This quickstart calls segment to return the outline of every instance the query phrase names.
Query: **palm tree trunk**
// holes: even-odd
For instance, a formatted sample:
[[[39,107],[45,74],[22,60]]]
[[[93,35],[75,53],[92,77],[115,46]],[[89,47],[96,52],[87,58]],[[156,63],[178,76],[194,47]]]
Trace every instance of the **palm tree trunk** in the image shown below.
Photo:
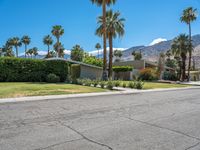
[[[103,47],[104,51],[103,62],[103,73],[102,78],[103,80],[107,80],[107,58],[106,43],[106,4],[105,0],[103,0],[103,7],[102,5],[103,13]]]
[[[15,46],[16,50],[16,56],[18,59],[18,48],[19,47]]]
[[[26,57],[27,49],[27,45],[25,43],[25,59]]]
[[[182,57],[182,79],[180,80],[184,81],[186,77],[186,57]]]
[[[60,53],[59,42],[59,38],[57,36],[57,57],[60,57]]]
[[[50,46],[48,44],[48,52],[47,57],[49,58]]]
[[[191,30],[191,23],[189,23],[189,45],[190,43],[189,48],[189,58],[188,71],[188,83],[190,80],[190,74],[191,66],[192,52],[192,43]]]
[[[109,46],[110,50],[109,57],[109,76],[108,74],[110,81],[112,78],[112,69],[113,63],[112,65],[113,59],[113,43],[112,36],[113,35],[109,34]]]

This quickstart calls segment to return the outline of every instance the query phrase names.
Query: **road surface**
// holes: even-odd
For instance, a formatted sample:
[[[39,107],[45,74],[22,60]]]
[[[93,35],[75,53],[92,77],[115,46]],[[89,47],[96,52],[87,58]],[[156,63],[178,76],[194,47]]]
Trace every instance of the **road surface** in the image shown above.
[[[0,150],[200,150],[200,89],[188,89],[190,90],[157,92],[125,95],[118,95],[83,98],[74,98],[58,100],[51,100],[30,102],[10,103],[0,104]]]

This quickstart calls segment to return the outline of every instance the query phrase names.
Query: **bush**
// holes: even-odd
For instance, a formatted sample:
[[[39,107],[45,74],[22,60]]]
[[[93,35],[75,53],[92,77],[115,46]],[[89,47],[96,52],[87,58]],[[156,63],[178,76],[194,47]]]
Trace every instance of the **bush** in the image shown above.
[[[112,90],[113,88],[113,82],[112,81],[108,81],[107,84],[107,89]]]
[[[46,82],[46,77],[50,74],[52,73],[59,77],[61,82],[63,82],[67,79],[68,73],[68,63],[64,62],[66,61],[56,60],[36,60],[32,59],[16,58],[11,58],[3,57],[5,58],[0,58],[0,82]]]
[[[113,66],[113,71],[117,73],[120,72],[125,72],[132,71],[134,69],[132,67],[128,66],[115,66],[114,68]]]
[[[92,83],[94,87],[97,87],[99,83],[99,81],[97,80],[93,80]]]
[[[116,80],[118,81],[114,81],[114,85],[115,87],[119,87],[120,85],[120,81]]]
[[[135,87],[135,82],[131,81],[130,81],[128,85],[129,88],[134,89]]]
[[[104,82],[106,81],[101,81],[100,84],[101,88],[104,88],[106,83]]]
[[[147,68],[140,71],[139,79],[145,81],[151,81],[159,79],[158,78],[156,74],[156,71],[154,69],[150,68]]]
[[[81,68],[79,64],[72,64],[71,67],[71,73],[72,83],[77,83],[77,79],[80,78]]]
[[[50,83],[56,83],[60,82],[60,79],[57,75],[53,74],[49,74],[46,79],[47,82]]]
[[[177,81],[178,79],[175,73],[168,72],[164,72],[164,74],[163,79],[166,80]]]
[[[138,89],[143,89],[144,83],[141,81],[136,81],[135,84],[135,88]]]
[[[124,89],[125,87],[126,89],[126,85],[127,86],[125,82],[124,81],[122,85]]]

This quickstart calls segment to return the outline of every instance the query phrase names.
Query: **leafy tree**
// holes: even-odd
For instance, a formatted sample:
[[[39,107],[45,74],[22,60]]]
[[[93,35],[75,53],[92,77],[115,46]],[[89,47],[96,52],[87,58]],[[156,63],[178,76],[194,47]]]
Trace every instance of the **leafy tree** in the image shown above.
[[[26,35],[22,37],[21,42],[22,43],[25,45],[25,57],[26,59],[27,46],[28,45],[30,44],[31,40],[32,39],[28,36]]]
[[[112,71],[113,55],[113,38],[116,38],[117,36],[122,37],[124,34],[125,33],[124,28],[124,23],[125,19],[123,18],[118,18],[120,17],[120,13],[118,12],[114,12],[111,10],[110,10],[106,12],[106,31],[109,42],[110,53],[109,54],[109,78],[112,78]],[[104,35],[103,34],[103,18],[101,15],[98,19],[99,26],[96,31],[96,34],[100,36]]]
[[[98,51],[98,59],[99,57],[99,51],[101,48],[100,42],[99,44],[98,42],[95,46],[95,47]]]
[[[57,41],[56,44],[57,45],[56,49],[57,47],[56,52],[58,53],[58,57],[61,57],[61,51],[60,53],[61,47],[60,49],[58,45],[62,45],[58,43],[60,43],[60,38],[64,33],[64,28],[63,30],[62,26],[58,25],[54,25],[56,26],[53,26],[53,28],[51,32],[52,32],[52,36],[53,34],[56,38]]]
[[[13,38],[9,40],[10,45],[14,46],[16,50],[16,57],[18,57],[18,48],[22,46],[22,44],[20,40],[20,38],[16,37]]]
[[[90,1],[94,4],[97,4],[97,6],[101,6],[102,8],[102,14],[103,12],[102,18],[103,30],[102,28],[103,42],[103,57],[104,55],[103,60],[103,80],[107,80],[107,56],[106,41],[107,37],[106,39],[107,35],[106,30],[106,8],[107,4],[108,6],[112,4],[115,4],[116,0],[92,0]]]
[[[181,74],[181,79],[183,82],[186,78],[186,63],[187,55],[189,52],[189,48],[188,48],[190,45],[189,37],[187,35],[183,34],[180,35],[176,38],[174,39],[171,47],[172,51],[172,54],[176,56],[176,57],[180,57],[182,59],[182,63],[181,67],[182,65]]]
[[[48,46],[48,52],[46,58],[49,58],[50,56],[50,45],[54,44],[53,43],[53,40],[51,36],[49,35],[45,36],[43,39],[43,43]]]
[[[189,58],[188,73],[188,82],[189,80],[191,67],[192,55],[193,48],[191,47],[193,47],[192,44],[192,38],[191,27],[191,23],[197,19],[197,9],[195,9],[192,7],[188,7],[187,9],[183,10],[183,13],[180,19],[182,23],[183,22],[186,23],[188,25],[189,29],[189,44],[190,44],[188,48],[189,50]]]
[[[114,56],[117,57],[116,61],[120,61],[121,58],[123,54],[122,55],[122,51],[118,50],[115,50],[114,52]]]
[[[84,55],[84,50],[79,46],[81,45],[76,45],[72,48],[71,53],[71,59],[75,61],[80,61],[80,63],[83,59]]]
[[[139,52],[135,52],[135,51],[131,54],[134,56],[134,60],[141,60],[142,59],[142,55],[141,51]]]
[[[86,55],[83,60],[84,63],[97,66],[99,67],[103,67],[103,60],[95,57],[96,56],[92,56]]]

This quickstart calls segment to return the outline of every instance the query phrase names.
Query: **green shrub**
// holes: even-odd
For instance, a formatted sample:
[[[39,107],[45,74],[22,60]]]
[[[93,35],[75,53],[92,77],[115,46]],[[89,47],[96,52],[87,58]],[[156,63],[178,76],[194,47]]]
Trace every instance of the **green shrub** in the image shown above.
[[[84,81],[84,85],[87,86],[91,86],[92,85],[92,81],[89,79],[85,79]]]
[[[128,83],[128,87],[132,89],[136,88],[135,87],[135,82],[131,81]]]
[[[92,83],[94,87],[97,87],[99,83],[99,81],[97,80],[93,80]]]
[[[176,74],[174,73],[169,72],[165,71],[164,74],[163,79],[166,80],[177,81],[178,79]]]
[[[78,64],[72,64],[71,67],[71,73],[72,83],[77,83],[77,79],[80,78],[81,68],[82,67]]]
[[[117,73],[120,72],[126,72],[134,70],[133,69],[133,67],[127,66],[114,66],[113,69],[113,71]]]
[[[114,81],[114,85],[115,87],[119,87],[120,85],[120,81],[116,80],[118,81]]]
[[[135,84],[135,88],[138,89],[143,89],[144,83],[141,81],[136,81]]]
[[[158,77],[155,70],[151,68],[147,68],[140,71],[139,79],[145,81],[151,81],[159,79],[158,78]]]
[[[126,89],[126,85],[127,86],[125,82],[124,81],[122,85],[124,89],[125,87]]]
[[[112,81],[108,81],[107,84],[107,89],[112,90],[113,88],[113,82]]]
[[[47,82],[50,83],[56,83],[60,82],[60,79],[57,75],[53,74],[49,74],[46,79]]]
[[[32,59],[16,58],[11,58],[3,57],[5,58],[0,58],[0,82],[45,82],[48,75],[52,73],[58,76],[59,77],[61,82],[63,82],[67,79],[68,73],[68,63],[64,62],[66,61],[56,60],[36,60]]]
[[[106,81],[101,81],[100,84],[101,88],[104,88],[106,83],[104,82]]]

